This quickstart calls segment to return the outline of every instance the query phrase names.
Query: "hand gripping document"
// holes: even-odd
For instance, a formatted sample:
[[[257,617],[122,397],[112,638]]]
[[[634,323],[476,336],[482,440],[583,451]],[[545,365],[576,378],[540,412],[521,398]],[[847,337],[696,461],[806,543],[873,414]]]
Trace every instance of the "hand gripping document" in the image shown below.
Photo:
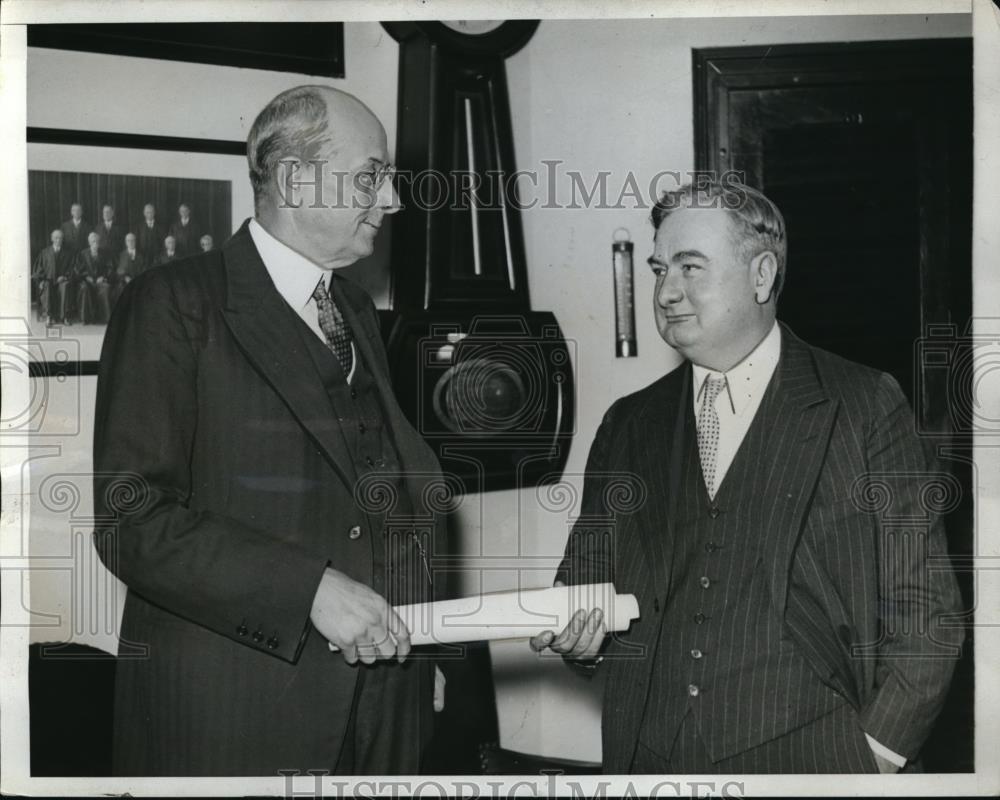
[[[528,638],[550,629],[558,634],[569,622],[576,611],[600,608],[603,612],[604,627],[609,632],[624,632],[639,615],[638,601],[633,594],[617,594],[612,582],[539,589],[508,591],[428,603],[398,606],[394,609],[409,629],[413,646],[480,641],[491,641]]]

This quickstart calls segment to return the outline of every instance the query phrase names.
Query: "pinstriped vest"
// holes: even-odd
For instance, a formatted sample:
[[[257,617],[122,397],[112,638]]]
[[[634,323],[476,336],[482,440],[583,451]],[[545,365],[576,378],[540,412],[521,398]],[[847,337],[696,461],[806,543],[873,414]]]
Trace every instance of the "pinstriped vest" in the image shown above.
[[[395,605],[430,600],[425,562],[431,551],[431,531],[415,529],[411,522],[412,504],[403,476],[402,463],[390,430],[386,423],[376,384],[359,348],[355,347],[354,372],[351,383],[347,383],[339,361],[298,316],[292,312],[299,324],[299,330],[321,379],[333,412],[340,425],[357,478],[356,502],[361,502],[369,523],[373,569],[372,588]]]
[[[783,630],[781,620],[773,605],[758,543],[774,500],[763,496],[762,477],[782,465],[758,463],[768,432],[781,424],[774,414],[777,380],[772,380],[749,429],[713,501],[709,499],[700,468],[695,422],[690,395],[683,400],[684,426],[682,465],[672,525],[673,552],[667,555],[671,589],[662,618],[657,650],[657,666],[653,671],[640,737],[645,745],[667,757],[684,716],[693,713],[711,757],[717,760],[763,743],[820,716],[845,702],[821,683]]]

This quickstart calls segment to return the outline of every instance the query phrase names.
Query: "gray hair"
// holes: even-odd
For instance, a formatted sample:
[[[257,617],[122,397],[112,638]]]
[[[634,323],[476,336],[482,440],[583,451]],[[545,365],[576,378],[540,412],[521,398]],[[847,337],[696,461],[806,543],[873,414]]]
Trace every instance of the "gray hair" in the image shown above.
[[[324,142],[329,139],[327,104],[318,86],[299,86],[281,93],[271,100],[253,121],[247,140],[247,155],[250,179],[253,189],[255,206],[268,195],[268,186],[274,179],[277,166],[283,158],[295,157],[306,159]]]
[[[787,256],[787,239],[784,219],[776,205],[760,191],[732,178],[718,179],[704,175],[698,180],[662,194],[653,208],[651,216],[654,228],[658,230],[663,220],[678,208],[725,208],[734,222],[734,244],[741,257],[748,260],[765,251],[773,251],[777,264],[774,291],[775,298],[779,295],[784,282]]]

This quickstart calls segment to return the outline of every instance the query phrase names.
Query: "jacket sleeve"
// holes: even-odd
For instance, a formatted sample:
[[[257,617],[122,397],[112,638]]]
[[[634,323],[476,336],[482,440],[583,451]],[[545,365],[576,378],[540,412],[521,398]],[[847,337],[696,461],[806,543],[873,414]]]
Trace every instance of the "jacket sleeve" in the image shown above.
[[[613,548],[605,527],[608,514],[606,501],[609,485],[612,480],[610,473],[610,456],[616,433],[616,402],[606,413],[592,443],[586,464],[580,513],[570,533],[564,555],[554,579],[568,585],[614,582]],[[604,657],[600,655],[593,660],[563,659],[572,671],[585,678],[591,678]],[[602,654],[611,641],[609,636],[602,646]]]
[[[37,280],[41,280],[46,279],[44,257],[45,253],[44,249],[36,258],[33,264],[31,277]]]
[[[192,485],[191,464],[198,424],[198,360],[194,324],[182,314],[166,271],[152,271],[127,285],[109,322],[103,346],[98,379],[94,448],[96,518],[103,524],[95,530],[95,541],[103,562],[134,592],[157,606],[241,643],[292,662],[297,659],[308,630],[312,600],[327,562],[275,536],[218,513],[190,508]]]
[[[563,558],[557,571],[555,580],[569,585],[612,582],[614,569],[613,552],[605,530],[606,521],[611,515],[607,506],[608,489],[614,478],[610,471],[610,458],[617,427],[616,411],[618,407],[617,401],[606,413],[592,443],[586,464],[580,513],[570,533]]]
[[[948,557],[943,521],[935,510],[926,458],[914,428],[911,410],[895,379],[883,374],[876,396],[877,417],[867,437],[868,468],[872,474],[889,476],[892,490],[890,513],[894,520],[920,520],[911,525],[879,522],[878,541],[879,564],[878,611],[881,635],[876,654],[875,689],[860,713],[863,729],[881,744],[910,760],[917,755],[944,703],[964,633],[960,623],[953,618],[960,609],[960,594]]]

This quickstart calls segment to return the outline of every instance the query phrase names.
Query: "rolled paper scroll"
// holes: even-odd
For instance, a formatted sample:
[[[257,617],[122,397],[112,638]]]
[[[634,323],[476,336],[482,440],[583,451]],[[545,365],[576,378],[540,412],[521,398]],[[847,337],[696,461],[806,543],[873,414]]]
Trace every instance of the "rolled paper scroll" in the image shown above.
[[[617,594],[613,583],[602,583],[550,588],[499,592],[428,603],[398,606],[394,609],[410,630],[412,646],[421,645],[528,638],[547,630],[558,633],[567,625],[576,611],[602,609],[604,628],[610,632],[626,631],[633,620],[639,617],[638,601],[633,594]]]

